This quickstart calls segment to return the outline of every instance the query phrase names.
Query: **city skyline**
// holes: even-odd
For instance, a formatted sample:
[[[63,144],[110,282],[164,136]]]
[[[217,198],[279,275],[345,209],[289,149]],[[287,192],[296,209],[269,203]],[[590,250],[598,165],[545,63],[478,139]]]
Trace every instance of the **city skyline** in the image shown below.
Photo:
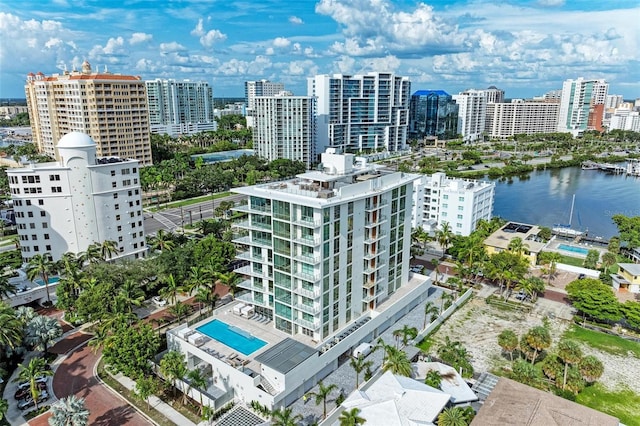
[[[353,74],[374,71],[390,72],[411,78],[412,91],[423,89],[443,89],[452,94],[470,88],[485,88],[493,84],[504,90],[508,98],[533,96],[562,86],[563,80],[571,78],[603,78],[610,82],[609,92],[631,98],[640,96],[640,81],[637,70],[640,59],[640,3],[620,0],[605,2],[586,1],[542,0],[499,2],[495,0],[432,0],[422,4],[401,0],[327,0],[294,3],[275,0],[264,2],[228,2],[216,4],[194,0],[159,5],[153,2],[101,2],[99,7],[93,2],[73,3],[63,0],[43,2],[25,1],[0,5],[0,98],[23,98],[26,73],[41,71],[47,75],[79,67],[85,59],[102,72],[105,66],[112,72],[139,75],[142,79],[169,78],[207,81],[212,85],[215,97],[243,97],[245,81],[264,79],[281,82],[297,95],[306,95],[306,78],[319,74]]]

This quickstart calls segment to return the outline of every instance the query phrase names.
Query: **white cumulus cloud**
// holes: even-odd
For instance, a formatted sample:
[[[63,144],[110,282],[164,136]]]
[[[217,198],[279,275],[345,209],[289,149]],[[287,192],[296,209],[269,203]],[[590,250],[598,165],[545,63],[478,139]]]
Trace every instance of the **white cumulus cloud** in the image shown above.
[[[288,20],[291,23],[296,25],[300,25],[304,23],[302,19],[296,16],[290,16]]]
[[[285,48],[291,45],[291,41],[288,39],[284,37],[276,37],[273,41],[273,46],[276,48]]]
[[[137,32],[132,34],[129,40],[129,45],[133,45],[150,41],[153,39],[153,35],[142,32]]]
[[[209,48],[213,46],[217,42],[226,40],[227,36],[218,30],[210,30],[204,35],[200,38],[200,43],[205,47]]]

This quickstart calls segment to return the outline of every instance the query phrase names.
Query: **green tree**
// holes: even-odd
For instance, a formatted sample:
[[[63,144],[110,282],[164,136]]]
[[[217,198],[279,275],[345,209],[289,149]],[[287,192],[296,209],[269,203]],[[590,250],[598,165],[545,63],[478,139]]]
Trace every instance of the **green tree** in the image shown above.
[[[514,253],[521,257],[522,256],[527,253],[529,248],[528,244],[524,243],[523,242],[521,238],[517,237],[511,240],[508,245],[508,249]]]
[[[237,290],[239,284],[243,279],[234,272],[226,272],[224,273],[218,273],[217,278],[220,283],[228,288],[233,299]]]
[[[111,260],[111,258],[119,252],[118,243],[114,241],[110,240],[104,240],[100,245],[101,256],[103,260]]]
[[[372,361],[368,361],[361,357],[351,357],[350,361],[350,365],[354,370],[356,374],[356,389],[360,388],[359,387],[359,376],[361,372],[372,366]]]
[[[556,273],[557,269],[557,264],[562,260],[562,256],[556,252],[542,252],[538,257],[539,263],[543,265],[547,265],[546,270],[547,280],[547,284],[550,285],[552,280]]]
[[[390,345],[387,349],[386,359],[382,365],[382,371],[389,371],[396,375],[402,375],[400,376],[410,377],[412,372],[412,368],[411,363],[405,352],[396,348]]]
[[[534,364],[537,358],[539,352],[544,350],[550,347],[552,342],[550,333],[548,329],[542,326],[538,326],[531,329],[523,336],[526,343],[528,345],[533,349],[533,353],[531,357],[531,364]]]
[[[624,303],[621,307],[626,321],[630,327],[640,331],[640,302],[633,301],[629,300]]]
[[[504,329],[498,336],[498,343],[502,350],[510,354],[511,361],[513,361],[513,352],[518,348],[519,342],[518,338],[514,331],[509,329]]]
[[[597,268],[597,264],[599,260],[600,254],[598,250],[592,249],[590,250],[589,250],[584,260],[583,265],[586,268],[591,269],[595,269]]]
[[[169,312],[176,317],[178,321],[181,321],[183,317],[187,316],[191,310],[189,305],[185,303],[179,301],[169,308]]]
[[[468,352],[460,341],[453,341],[446,335],[445,341],[437,350],[438,355],[442,360],[445,363],[451,366],[458,371],[462,371],[462,377],[472,377],[473,373],[473,367],[469,360],[470,357]]]
[[[89,415],[89,411],[86,407],[84,398],[79,398],[74,395],[69,396],[61,399],[51,407],[52,416],[48,420],[50,426],[86,426],[88,423]]]
[[[563,361],[564,365],[564,369],[562,389],[564,390],[566,386],[567,378],[568,371],[570,366],[577,365],[581,360],[583,355],[579,345],[575,342],[570,340],[561,340],[558,344],[557,352],[559,358]]]
[[[610,238],[608,245],[608,252],[610,252],[616,255],[619,254],[620,250],[620,238],[616,236]]]
[[[14,349],[22,344],[23,332],[23,328],[24,326],[22,322],[16,315],[16,311],[5,303],[0,301],[0,349],[4,350],[7,347]]]
[[[547,355],[540,364],[540,366],[544,374],[552,381],[556,382],[559,377],[563,375],[563,366],[557,355],[552,354]]]
[[[154,393],[158,391],[158,384],[156,380],[151,376],[144,376],[146,377],[141,377],[136,381],[135,392],[142,399],[147,402],[147,409],[150,410],[150,403],[149,399]]]
[[[318,383],[318,390],[316,391],[309,392],[306,394],[310,397],[314,397],[316,405],[323,404],[323,419],[325,419],[327,412],[327,408],[326,404],[329,397],[332,392],[337,389],[337,385],[333,384],[329,384],[326,387],[321,379]]]
[[[298,426],[303,418],[300,414],[293,415],[293,411],[292,408],[284,408],[277,410],[273,410],[271,413],[271,426]]]
[[[27,276],[30,281],[32,281],[39,276],[42,280],[45,286],[47,297],[47,302],[51,303],[49,288],[49,275],[55,271],[54,266],[49,253],[45,253],[44,255],[38,254],[30,258],[27,267]]]
[[[121,298],[128,312],[132,313],[134,307],[141,307],[145,300],[145,295],[144,291],[140,288],[138,284],[132,280],[126,280],[122,286],[119,290],[118,297]]]
[[[534,365],[531,364],[522,359],[517,359],[513,364],[512,371],[512,375],[513,379],[517,381],[531,386],[535,386],[539,380],[538,372]]]
[[[174,398],[176,395],[177,386],[176,384],[178,379],[184,378],[187,372],[186,364],[183,353],[177,351],[168,351],[163,357],[160,362],[160,371],[165,378],[170,381],[174,389]]]
[[[174,249],[176,245],[173,234],[172,234],[161,229],[156,232],[154,236],[149,238],[149,244],[152,250],[156,250],[163,251],[165,250],[170,251]]]
[[[201,287],[198,291],[195,297],[196,301],[209,307],[210,311],[213,311],[218,300],[219,300],[219,296],[209,287]]]
[[[56,318],[38,315],[27,324],[25,341],[29,344],[33,345],[35,348],[42,349],[45,358],[47,357],[49,344],[56,339],[62,336],[63,332],[61,327]]]
[[[620,242],[626,243],[627,247],[640,247],[640,216],[630,217],[619,214],[612,216],[612,219],[618,228]]]
[[[438,243],[442,248],[442,257],[444,258],[447,249],[450,245],[454,235],[448,222],[443,222],[440,227],[436,232],[435,237]]]
[[[409,326],[405,324],[402,329],[397,330],[395,331],[399,331],[401,340],[403,345],[403,347],[407,345],[409,340],[413,339],[418,336],[418,332],[417,328],[413,327],[409,327]]]
[[[37,378],[45,376],[52,376],[53,372],[47,368],[45,358],[31,358],[28,365],[18,364],[19,372],[17,379],[17,381],[29,383],[30,394],[34,402],[36,410],[38,409],[38,398],[40,394],[40,390],[37,383]]]
[[[8,298],[12,295],[16,294],[16,289],[14,285],[9,283],[7,277],[1,274],[0,279],[0,300],[7,298]],[[1,220],[0,220],[1,223],[3,221]]]
[[[429,370],[426,375],[424,382],[425,384],[439,390],[442,382],[442,376],[438,370]]]
[[[617,255],[609,251],[602,255],[602,266],[603,272],[607,272],[609,268],[615,264],[616,264],[617,260]]]
[[[597,321],[606,322],[615,322],[620,320],[622,315],[620,305],[611,287],[610,287],[595,279],[585,278],[586,279],[575,280],[567,285],[566,290],[573,305],[579,312]]]
[[[9,408],[9,403],[8,401],[4,399],[0,399],[0,420],[6,419],[5,418],[6,414]]]
[[[160,296],[171,304],[175,304],[177,300],[178,295],[182,290],[177,281],[174,277],[173,274],[169,274],[164,281],[164,287],[160,289]]]
[[[355,407],[349,410],[343,410],[339,417],[340,426],[358,426],[366,423],[366,419],[360,416],[361,409]]]
[[[441,412],[438,417],[438,426],[467,426],[470,422],[468,413],[460,407],[448,407]]]
[[[427,324],[427,317],[430,316],[430,322],[434,321],[438,318],[439,310],[433,303],[434,302],[427,302],[425,305],[424,309],[424,313],[423,330],[426,328]]]
[[[105,339],[103,351],[103,358],[108,366],[116,373],[120,372],[131,378],[136,379],[145,375],[150,371],[150,362],[156,354],[160,346],[160,338],[149,324],[138,324],[133,326],[119,325],[115,331]]]

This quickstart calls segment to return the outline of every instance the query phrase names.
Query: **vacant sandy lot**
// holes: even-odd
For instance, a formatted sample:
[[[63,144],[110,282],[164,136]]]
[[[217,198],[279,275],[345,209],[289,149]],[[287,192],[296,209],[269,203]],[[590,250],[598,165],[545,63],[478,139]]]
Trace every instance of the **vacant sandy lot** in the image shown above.
[[[503,329],[512,329],[519,337],[531,328],[543,324],[543,317],[542,312],[548,311],[549,304],[554,302],[542,301],[545,305],[535,309],[530,314],[500,310],[486,303],[484,299],[474,298],[451,317],[438,331],[434,337],[436,343],[431,347],[434,354],[441,342],[444,342],[445,336],[449,336],[451,340],[457,340],[463,343],[472,356],[472,363],[476,372],[489,371],[509,364],[509,359],[501,355],[501,349],[497,342],[497,337]],[[600,382],[612,389],[625,385],[640,394],[640,359],[631,356],[621,357],[612,355],[583,346],[584,352],[598,357],[605,364],[605,372]],[[570,324],[566,321],[555,318],[549,319],[551,332],[553,339],[553,347]]]

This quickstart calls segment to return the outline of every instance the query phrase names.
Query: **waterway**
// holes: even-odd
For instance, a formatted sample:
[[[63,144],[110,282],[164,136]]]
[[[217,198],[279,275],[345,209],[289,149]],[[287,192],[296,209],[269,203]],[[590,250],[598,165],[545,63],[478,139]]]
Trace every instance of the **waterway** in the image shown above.
[[[569,224],[573,194],[575,201],[571,224],[573,229],[587,231],[589,236],[599,236],[607,239],[618,234],[617,228],[611,219],[612,215],[640,216],[640,178],[609,174],[594,170],[582,170],[578,167],[565,168],[533,172],[524,178],[515,177],[505,180],[496,180],[496,187],[493,214],[508,220],[551,227],[557,224]]]

